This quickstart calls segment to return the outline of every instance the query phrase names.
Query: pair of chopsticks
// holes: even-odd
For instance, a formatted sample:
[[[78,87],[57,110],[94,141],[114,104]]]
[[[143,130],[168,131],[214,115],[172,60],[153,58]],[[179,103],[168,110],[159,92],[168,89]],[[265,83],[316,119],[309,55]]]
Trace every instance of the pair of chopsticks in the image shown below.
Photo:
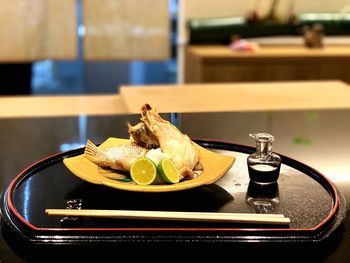
[[[100,210],[56,209],[46,209],[45,213],[51,216],[67,216],[76,217],[83,216],[107,218],[132,219],[140,219],[163,220],[193,221],[214,222],[248,223],[255,224],[266,224],[285,225],[289,225],[290,219],[281,214],[265,214],[243,213],[227,213],[205,212],[184,212],[162,211],[146,211],[124,210]]]

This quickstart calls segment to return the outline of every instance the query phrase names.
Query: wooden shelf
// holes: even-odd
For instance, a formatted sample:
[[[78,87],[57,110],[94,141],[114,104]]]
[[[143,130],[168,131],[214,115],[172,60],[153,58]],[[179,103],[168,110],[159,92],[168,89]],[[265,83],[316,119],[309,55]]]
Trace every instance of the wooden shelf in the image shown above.
[[[185,82],[190,83],[199,83],[257,81],[274,81],[297,80],[321,80],[338,79],[350,83],[350,76],[348,73],[350,70],[350,45],[330,45],[324,48],[314,49],[307,48],[303,46],[286,45],[276,46],[262,46],[259,50],[252,52],[233,51],[227,46],[187,46],[185,52]]]

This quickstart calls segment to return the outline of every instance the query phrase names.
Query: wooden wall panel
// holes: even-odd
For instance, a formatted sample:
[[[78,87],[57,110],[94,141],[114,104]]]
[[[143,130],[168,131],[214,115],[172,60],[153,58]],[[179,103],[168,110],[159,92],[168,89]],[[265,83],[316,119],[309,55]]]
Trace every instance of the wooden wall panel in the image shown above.
[[[86,60],[109,60],[113,59],[124,60],[131,60],[135,59],[142,60],[161,60],[169,58],[170,48],[170,24],[168,6],[168,0],[120,0],[116,1],[106,0],[83,0],[83,19],[86,28],[84,42],[84,55]]]
[[[43,59],[74,59],[77,55],[77,37],[76,30],[77,26],[76,11],[76,0],[0,0],[0,62],[16,62],[31,61]]]

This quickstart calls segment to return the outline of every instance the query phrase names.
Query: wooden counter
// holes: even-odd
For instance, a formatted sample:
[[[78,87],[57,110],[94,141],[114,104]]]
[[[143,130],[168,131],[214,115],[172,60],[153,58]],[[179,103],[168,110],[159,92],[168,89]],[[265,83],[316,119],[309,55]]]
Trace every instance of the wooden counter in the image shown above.
[[[208,112],[241,111],[287,110],[296,109],[329,109],[350,108],[350,86],[340,81],[296,81],[294,82],[234,83],[170,85],[124,86],[120,88],[120,94],[89,95],[53,96],[10,96],[0,97],[0,118],[31,117],[45,117],[91,115],[102,115],[139,114],[141,107],[144,103],[149,103],[157,108],[159,112]]]
[[[338,79],[350,83],[350,45],[327,45],[326,47],[318,49],[312,49],[296,45],[276,45],[272,46],[262,46],[258,51],[252,52],[233,51],[227,46],[187,46],[185,52],[185,83],[216,82],[261,81],[307,80],[321,80]]]
[[[126,86],[120,88],[120,95],[124,101],[127,111],[131,113],[139,113],[142,105],[147,102],[156,107],[161,112],[209,112],[232,111],[252,111],[275,110],[308,109],[325,109],[346,108],[350,108],[350,87],[345,83],[338,81],[302,81],[298,82],[276,82],[254,83],[218,84],[198,84],[176,85],[140,86],[136,87]]]
[[[127,112],[123,100],[117,95],[111,94],[109,95],[83,95],[61,96],[10,96],[0,97],[0,118],[27,117],[41,117],[50,116],[48,117],[63,116],[92,115],[101,115],[122,114]]]

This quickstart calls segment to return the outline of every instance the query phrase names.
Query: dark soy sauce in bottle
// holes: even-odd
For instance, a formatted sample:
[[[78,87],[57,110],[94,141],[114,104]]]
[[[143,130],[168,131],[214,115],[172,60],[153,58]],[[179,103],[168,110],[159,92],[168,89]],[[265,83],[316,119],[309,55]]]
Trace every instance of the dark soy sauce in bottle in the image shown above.
[[[249,174],[250,180],[257,183],[273,183],[277,181],[279,177],[281,162],[280,156],[272,152],[272,142],[274,141],[274,137],[267,133],[249,134],[255,140],[256,144],[256,152],[249,155],[247,159],[248,170]]]

